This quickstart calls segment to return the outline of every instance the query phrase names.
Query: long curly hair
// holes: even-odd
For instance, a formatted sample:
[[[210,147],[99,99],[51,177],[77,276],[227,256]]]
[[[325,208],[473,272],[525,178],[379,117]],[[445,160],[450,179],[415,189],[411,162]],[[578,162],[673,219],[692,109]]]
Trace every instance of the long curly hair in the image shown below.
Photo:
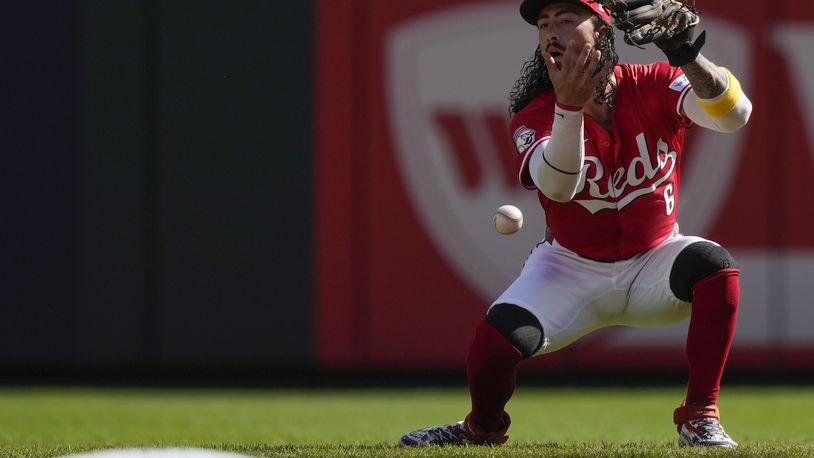
[[[518,79],[513,86],[509,95],[509,113],[514,114],[521,110],[537,95],[553,87],[538,44],[533,56],[524,63]],[[612,71],[597,86],[594,96],[595,103],[608,105],[611,110],[615,108],[616,90],[612,77]],[[613,33],[611,29],[597,44],[597,49],[601,51],[599,69],[607,62],[611,62],[615,66],[618,62],[619,58],[615,49]],[[595,27],[610,26],[596,14],[591,17]],[[606,92],[607,83],[611,85],[611,90]]]

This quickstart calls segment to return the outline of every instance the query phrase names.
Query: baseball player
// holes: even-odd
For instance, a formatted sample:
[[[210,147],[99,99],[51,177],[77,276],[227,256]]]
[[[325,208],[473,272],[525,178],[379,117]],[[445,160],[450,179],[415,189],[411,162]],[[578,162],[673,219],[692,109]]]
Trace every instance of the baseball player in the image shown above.
[[[739,267],[728,251],[713,241],[681,234],[676,223],[684,131],[695,126],[730,133],[747,124],[752,106],[733,74],[709,61],[700,52],[706,35],[693,33],[699,19],[693,8],[673,0],[605,0],[609,10],[590,0],[524,0],[519,10],[523,19],[539,29],[539,46],[533,59],[527,61],[511,94],[511,135],[517,147],[520,183],[537,193],[547,219],[547,236],[531,252],[519,277],[496,299],[475,331],[467,359],[468,384],[472,402],[469,414],[460,422],[412,431],[401,438],[402,445],[461,444],[500,444],[506,442],[510,419],[504,408],[515,388],[516,368],[521,360],[553,352],[602,327],[614,325],[645,327],[668,325],[690,317],[686,349],[689,371],[688,393],[673,415],[681,445],[737,447],[721,426],[717,403],[720,380],[734,332],[739,296]],[[625,31],[625,41],[635,44],[654,42],[669,59],[647,65],[618,64],[611,24]],[[677,26],[672,32],[642,23],[648,15]]]

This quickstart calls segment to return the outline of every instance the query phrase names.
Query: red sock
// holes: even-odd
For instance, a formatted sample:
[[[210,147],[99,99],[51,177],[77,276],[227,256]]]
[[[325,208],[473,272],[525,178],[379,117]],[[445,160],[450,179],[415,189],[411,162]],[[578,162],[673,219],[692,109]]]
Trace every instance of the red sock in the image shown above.
[[[522,354],[501,334],[492,325],[481,322],[476,329],[475,335],[470,345],[467,366],[468,385],[472,402],[472,409],[469,419],[477,427],[485,431],[496,431],[501,428],[504,410],[506,404],[512,396],[516,382],[516,371],[518,364],[522,359]]]
[[[693,296],[692,307],[686,350],[689,366],[689,380],[686,404],[715,405],[717,401],[721,378],[735,329],[739,296],[739,269],[724,269],[699,281],[692,289]]]

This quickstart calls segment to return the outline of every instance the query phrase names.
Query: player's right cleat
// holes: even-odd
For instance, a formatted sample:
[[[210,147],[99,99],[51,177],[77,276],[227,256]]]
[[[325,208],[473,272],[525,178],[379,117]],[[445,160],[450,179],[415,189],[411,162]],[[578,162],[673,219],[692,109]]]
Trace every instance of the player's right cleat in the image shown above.
[[[683,404],[674,411],[674,419],[679,435],[679,446],[709,446],[734,448],[738,445],[724,430],[720,423],[719,411],[715,405],[698,406]]]
[[[473,442],[464,431],[463,426],[464,421],[460,421],[456,423],[438,426],[433,426],[417,430],[409,433],[401,437],[400,442],[402,446],[452,445],[466,445]]]
[[[428,427],[411,432],[401,437],[400,442],[402,446],[458,445],[497,445],[505,443],[508,439],[506,432],[511,422],[508,414],[504,413],[503,426],[498,432],[483,432],[469,422],[469,416],[463,421],[445,425]]]

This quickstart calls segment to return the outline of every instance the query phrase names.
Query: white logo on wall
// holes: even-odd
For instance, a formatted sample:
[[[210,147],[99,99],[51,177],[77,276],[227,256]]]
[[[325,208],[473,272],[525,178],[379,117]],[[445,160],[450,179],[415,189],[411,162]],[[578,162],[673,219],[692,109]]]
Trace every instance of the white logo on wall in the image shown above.
[[[491,301],[517,276],[531,248],[542,238],[545,231],[544,215],[534,192],[523,189],[517,183],[514,146],[524,147],[526,138],[514,135],[515,146],[508,131],[507,93],[518,76],[522,64],[534,51],[537,32],[520,19],[515,3],[491,2],[453,8],[406,23],[392,30],[386,41],[387,63],[388,107],[396,153],[409,195],[437,248],[485,302]],[[683,232],[703,235],[714,219],[736,168],[734,157],[745,136],[699,132],[696,155],[682,175],[682,212],[679,219]],[[747,39],[708,17],[704,19],[706,27],[712,34],[716,29],[716,43],[707,43],[704,53],[715,59],[715,49],[725,50],[728,67],[738,75],[745,90],[749,87]],[[491,226],[491,213],[502,204],[515,204],[525,213],[524,229],[510,237],[498,235]],[[664,59],[657,49],[640,50],[627,46],[618,38],[616,42],[621,62],[648,62]]]

